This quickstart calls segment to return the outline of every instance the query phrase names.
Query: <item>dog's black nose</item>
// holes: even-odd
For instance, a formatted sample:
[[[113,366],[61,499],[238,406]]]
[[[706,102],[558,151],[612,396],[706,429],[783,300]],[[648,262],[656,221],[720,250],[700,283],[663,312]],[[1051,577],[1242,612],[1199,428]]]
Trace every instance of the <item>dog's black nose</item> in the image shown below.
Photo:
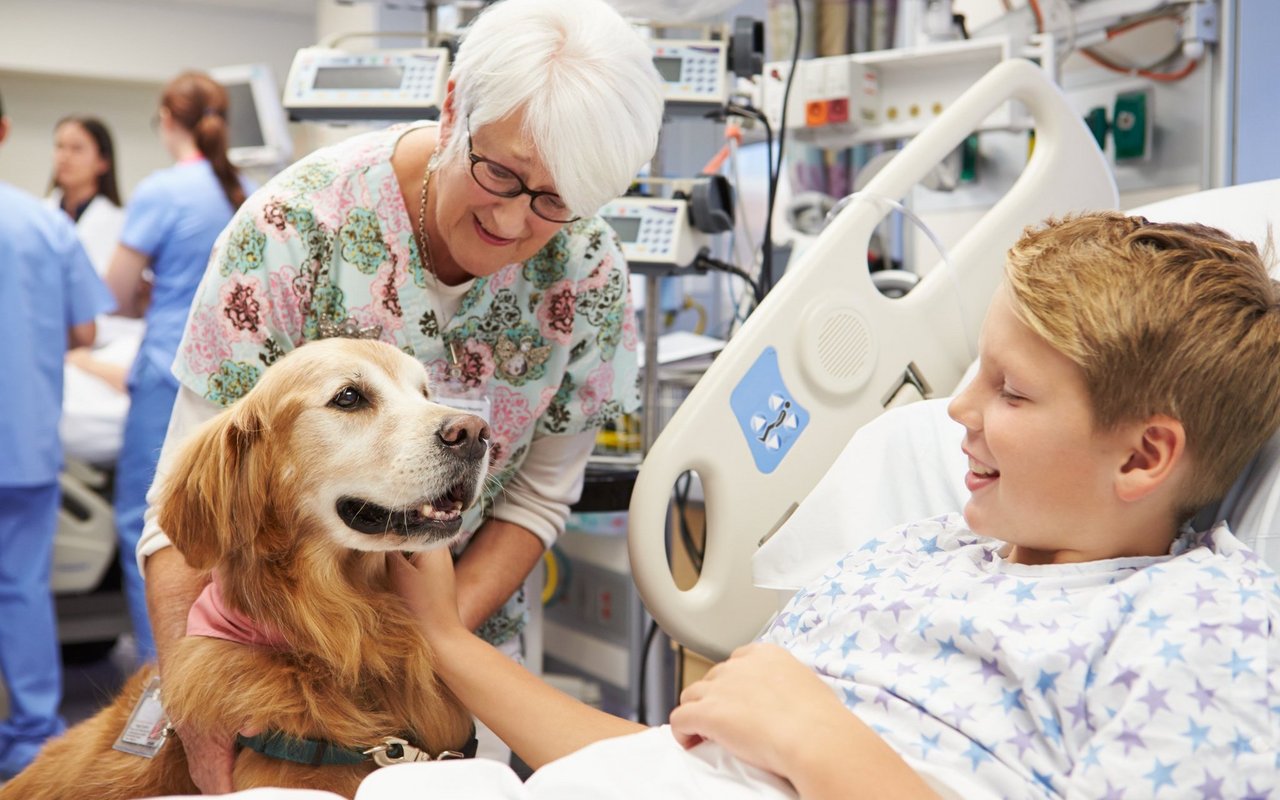
[[[469,459],[479,459],[487,452],[490,439],[490,429],[483,419],[471,414],[464,414],[446,418],[441,424],[437,432],[437,436],[443,445],[453,450],[461,457]]]

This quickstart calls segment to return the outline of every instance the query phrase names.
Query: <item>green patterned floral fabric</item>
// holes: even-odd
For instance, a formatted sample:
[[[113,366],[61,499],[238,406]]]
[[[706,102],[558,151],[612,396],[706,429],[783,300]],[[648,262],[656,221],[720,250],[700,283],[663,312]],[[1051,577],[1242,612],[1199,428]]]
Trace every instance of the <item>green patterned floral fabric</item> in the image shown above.
[[[422,360],[437,383],[444,380],[454,355],[468,388],[486,388],[492,398],[493,492],[517,474],[534,436],[584,432],[638,406],[636,332],[627,271],[615,233],[599,216],[566,225],[534,257],[474,281],[452,320],[437,320],[427,278],[390,159],[396,143],[411,127],[399,126],[359,136],[306,157],[273,179],[243,205],[215,247],[213,263],[198,291],[173,371],[188,388],[216,403],[227,406],[246,393],[268,367],[290,349],[335,329],[364,330]],[[520,630],[519,597],[488,627],[508,639]],[[492,495],[468,514],[463,526],[469,537],[492,509]]]

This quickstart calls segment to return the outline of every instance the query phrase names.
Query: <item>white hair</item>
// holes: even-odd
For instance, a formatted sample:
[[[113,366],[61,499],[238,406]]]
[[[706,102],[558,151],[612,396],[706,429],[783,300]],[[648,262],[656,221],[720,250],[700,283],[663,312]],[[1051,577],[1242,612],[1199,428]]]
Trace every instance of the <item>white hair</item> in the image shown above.
[[[464,34],[450,77],[455,81],[455,125],[460,135],[468,118],[473,131],[523,110],[523,128],[550,174],[559,195],[576,216],[590,215],[606,202],[623,193],[640,169],[655,153],[663,112],[662,81],[653,65],[650,48],[635,29],[602,0],[501,0],[483,11]],[[449,148],[455,156],[463,136],[454,135]]]

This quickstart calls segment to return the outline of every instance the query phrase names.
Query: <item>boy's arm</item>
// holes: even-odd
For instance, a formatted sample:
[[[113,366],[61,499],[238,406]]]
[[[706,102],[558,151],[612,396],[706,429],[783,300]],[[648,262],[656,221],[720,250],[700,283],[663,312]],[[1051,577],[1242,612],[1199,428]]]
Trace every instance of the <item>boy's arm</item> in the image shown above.
[[[713,667],[705,678],[683,691],[680,706],[673,711],[669,720],[678,741],[689,748],[705,740],[715,741],[738,758],[788,779],[805,800],[833,798],[937,798],[924,782],[886,742],[843,705],[831,689],[815,673],[782,648],[772,644],[756,643],[737,649],[727,661]]]
[[[452,560],[447,550],[443,549],[406,557],[397,553],[388,557],[392,580],[399,594],[407,601],[434,653],[438,675],[467,709],[496,733],[526,764],[535,769],[595,742],[646,730],[645,726],[596,710],[557,690],[467,630],[458,615]]]

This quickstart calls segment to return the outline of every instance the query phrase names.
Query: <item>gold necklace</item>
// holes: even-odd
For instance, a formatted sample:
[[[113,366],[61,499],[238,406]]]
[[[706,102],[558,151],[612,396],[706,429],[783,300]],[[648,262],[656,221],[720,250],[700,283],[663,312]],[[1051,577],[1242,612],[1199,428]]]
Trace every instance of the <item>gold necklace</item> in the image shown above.
[[[429,250],[429,238],[426,231],[425,217],[428,195],[428,186],[433,170],[433,164],[437,154],[433,154],[429,159],[425,168],[420,196],[420,206],[417,221],[417,230],[421,254],[421,259],[426,270],[438,281],[439,279],[433,265]],[[450,364],[449,369],[450,378],[456,381],[461,378],[461,370],[454,342],[448,342]]]
[[[433,157],[429,157],[424,171],[420,199],[420,206],[417,221],[417,230],[421,252],[421,259],[426,271],[438,280],[438,276],[434,268],[429,250],[429,241],[425,224],[425,218],[428,196],[428,186],[432,173],[432,163]]]

